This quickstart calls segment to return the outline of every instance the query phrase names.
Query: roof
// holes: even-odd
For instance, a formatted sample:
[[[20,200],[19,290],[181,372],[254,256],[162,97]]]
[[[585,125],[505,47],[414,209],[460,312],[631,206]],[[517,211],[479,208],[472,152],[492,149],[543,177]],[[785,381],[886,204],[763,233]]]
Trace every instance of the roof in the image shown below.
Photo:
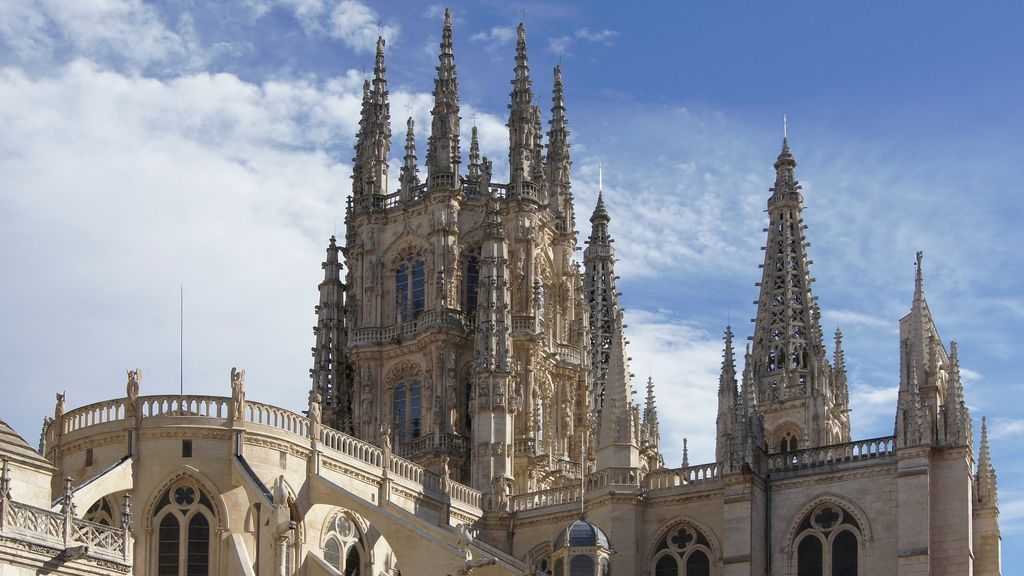
[[[611,549],[611,545],[607,534],[598,526],[582,517],[573,522],[561,532],[555,539],[553,547],[555,550],[565,547],[599,547]]]
[[[42,466],[46,468],[52,468],[51,463],[44,458],[34,449],[4,421],[0,419],[0,455],[24,463],[37,466]]]

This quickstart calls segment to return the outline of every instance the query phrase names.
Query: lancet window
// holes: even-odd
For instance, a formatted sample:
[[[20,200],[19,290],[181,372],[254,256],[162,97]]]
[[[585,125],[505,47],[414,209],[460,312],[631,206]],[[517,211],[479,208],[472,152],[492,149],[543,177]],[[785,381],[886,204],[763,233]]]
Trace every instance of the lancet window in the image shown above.
[[[423,260],[413,255],[409,255],[399,263],[395,273],[395,305],[399,320],[403,322],[415,319],[425,310],[425,265]]]
[[[420,380],[415,378],[407,381],[403,381],[396,385],[393,400],[393,415],[395,436],[402,442],[408,442],[419,437],[423,434],[422,425],[422,408],[421,385]]]
[[[805,517],[797,531],[795,551],[796,572],[798,576],[858,576],[863,574],[860,561],[860,543],[862,539],[860,526],[855,518],[840,506],[827,502],[817,506]]]
[[[152,523],[156,527],[155,574],[159,576],[211,576],[214,564],[211,560],[212,527],[216,524],[214,507],[207,493],[195,482],[189,479],[182,479],[166,490],[156,504]]]
[[[475,316],[477,311],[480,267],[480,258],[478,250],[469,254],[466,258],[464,270],[464,311],[467,316]]]

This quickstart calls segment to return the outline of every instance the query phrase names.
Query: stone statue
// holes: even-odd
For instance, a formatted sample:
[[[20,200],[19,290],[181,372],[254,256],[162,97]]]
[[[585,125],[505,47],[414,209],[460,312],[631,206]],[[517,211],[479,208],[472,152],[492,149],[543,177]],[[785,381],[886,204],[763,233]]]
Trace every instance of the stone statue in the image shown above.
[[[62,421],[63,416],[65,412],[65,401],[66,391],[63,393],[56,393],[56,404],[54,414],[54,420],[59,426]]]
[[[309,394],[307,415],[311,423],[317,425],[321,424],[322,419],[321,408],[322,397],[320,393],[312,389]]]
[[[390,469],[390,462],[392,458],[392,453],[391,430],[389,425],[385,423],[380,426],[380,445],[382,449],[383,457],[382,467],[386,471]]]
[[[244,387],[245,373],[244,369],[240,371],[233,367],[231,371],[232,410],[233,419],[243,420],[245,411],[245,394]]]
[[[366,381],[363,385],[360,400],[360,417],[364,428],[368,428],[372,423],[372,395],[370,383]]]
[[[140,387],[141,371],[138,369],[127,371],[127,377],[126,394],[127,398],[126,413],[126,417],[134,417],[136,410],[136,406],[139,395]]]
[[[505,510],[507,499],[506,488],[504,479],[500,476],[496,476],[492,478],[492,494],[494,509],[498,511],[502,511]]]
[[[445,454],[441,459],[442,468],[441,481],[441,486],[442,494],[446,497],[450,496],[451,484],[449,461],[449,457]]]

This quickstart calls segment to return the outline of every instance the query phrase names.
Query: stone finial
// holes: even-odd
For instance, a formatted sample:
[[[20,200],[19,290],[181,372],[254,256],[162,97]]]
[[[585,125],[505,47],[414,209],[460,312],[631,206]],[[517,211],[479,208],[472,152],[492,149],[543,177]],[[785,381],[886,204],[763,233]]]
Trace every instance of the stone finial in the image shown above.
[[[0,469],[0,500],[11,500],[10,485],[9,460],[6,456],[2,458],[2,469]]]
[[[129,492],[125,492],[123,497],[122,514],[122,528],[130,531],[132,527],[132,513],[131,496]]]

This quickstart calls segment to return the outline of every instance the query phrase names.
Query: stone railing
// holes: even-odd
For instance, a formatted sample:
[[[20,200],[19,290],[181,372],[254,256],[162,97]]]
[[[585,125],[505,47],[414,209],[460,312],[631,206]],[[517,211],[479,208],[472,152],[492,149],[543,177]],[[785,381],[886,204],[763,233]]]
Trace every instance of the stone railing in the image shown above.
[[[895,436],[886,436],[852,442],[794,451],[793,452],[772,454],[768,456],[768,472],[776,472],[805,469],[837,464],[872,461],[895,455]]]
[[[419,334],[427,330],[435,328],[451,328],[465,331],[466,327],[464,316],[460,310],[450,308],[442,310],[427,310],[420,314],[416,319],[391,326],[383,327],[367,327],[353,330],[349,343],[353,345],[365,345],[380,344],[415,338]]]
[[[554,462],[555,468],[567,477],[574,478],[579,478],[582,472],[582,467],[581,463],[568,460],[561,459]]]
[[[640,470],[637,468],[621,467],[623,468],[608,468],[592,473],[587,476],[586,482],[588,490],[611,487],[640,487]]]
[[[99,424],[121,420],[126,418],[127,402],[124,398],[93,403],[70,411],[64,414],[62,420],[64,433]],[[47,433],[56,435],[56,427],[50,426]]]
[[[574,364],[578,364],[582,363],[582,354],[579,348],[570,345],[562,344],[557,344],[557,353],[560,359]]]
[[[179,416],[219,418],[229,418],[231,398],[212,396],[188,395],[161,395],[159,396],[147,396],[139,398],[140,408],[142,417]]]
[[[647,490],[655,490],[705,483],[720,478],[720,469],[718,463],[709,463],[675,469],[663,469],[654,471],[648,474],[645,480]]]
[[[279,408],[275,406],[250,401],[245,404],[245,418],[246,422],[265,425],[306,438],[309,436],[309,419],[290,411]]]
[[[127,567],[131,561],[131,551],[129,531],[123,528],[115,528],[75,518],[69,514],[56,512],[19,503],[5,499],[0,504],[0,534],[11,537],[26,537],[57,549],[64,550],[77,546],[87,546],[87,556],[116,562]]]
[[[571,503],[579,503],[581,495],[581,486],[576,484],[511,496],[510,505],[512,512],[530,510]]]
[[[414,458],[434,452],[464,454],[468,452],[469,442],[467,437],[446,433],[436,435],[432,433],[420,437],[406,443],[401,443],[395,448],[395,453],[404,458]]]
[[[382,450],[374,445],[327,427],[320,427],[319,434],[321,443],[326,447],[372,466],[381,467],[383,462]]]
[[[533,457],[539,455],[537,442],[535,438],[515,438],[513,445],[514,454],[519,455]]]
[[[525,331],[531,333],[541,332],[542,330],[536,316],[530,315],[524,316],[514,316],[512,319],[512,332],[520,332]]]

